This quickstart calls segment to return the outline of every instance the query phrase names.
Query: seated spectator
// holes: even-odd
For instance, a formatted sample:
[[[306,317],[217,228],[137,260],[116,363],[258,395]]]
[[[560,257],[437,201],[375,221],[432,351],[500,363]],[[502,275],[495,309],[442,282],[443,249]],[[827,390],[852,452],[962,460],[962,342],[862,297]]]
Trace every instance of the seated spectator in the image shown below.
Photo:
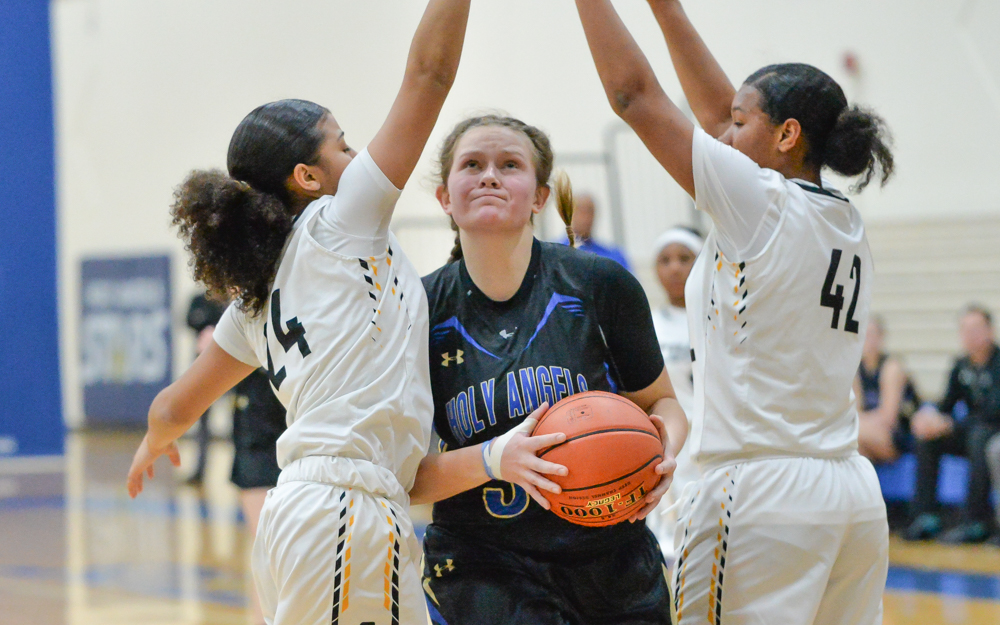
[[[597,242],[592,238],[592,230],[595,219],[596,204],[592,195],[585,193],[581,193],[575,196],[575,205],[571,225],[576,238],[576,248],[614,260],[631,272],[631,267],[623,251],[612,245],[604,245]],[[567,238],[563,243],[569,243]]]
[[[855,392],[859,402],[859,452],[874,463],[892,462],[913,446],[908,421],[920,404],[913,384],[900,362],[884,352],[884,340],[885,334],[883,321],[878,316],[872,316],[868,325],[861,362],[855,382]]]
[[[1000,433],[991,438],[987,448],[987,459],[991,469],[992,481],[992,485],[999,501],[1000,499]],[[990,541],[994,545],[1000,547],[1000,533],[994,535]],[[997,526],[1000,527],[1000,509],[997,509],[996,516]]]
[[[916,540],[933,538],[941,531],[942,522],[937,510],[936,495],[940,457],[944,454],[968,457],[969,473],[966,500],[960,524],[942,535],[942,541],[954,543],[974,543],[986,541],[990,537],[992,517],[990,506],[990,474],[986,456],[987,443],[1000,432],[1000,350],[996,344],[991,315],[985,308],[970,305],[960,319],[960,338],[966,354],[958,359],[951,372],[946,394],[937,407],[924,407],[913,416],[910,426],[915,437],[918,468],[915,507],[916,517],[905,533],[907,539]],[[960,401],[967,405],[968,413],[964,419],[954,418],[955,407]]]

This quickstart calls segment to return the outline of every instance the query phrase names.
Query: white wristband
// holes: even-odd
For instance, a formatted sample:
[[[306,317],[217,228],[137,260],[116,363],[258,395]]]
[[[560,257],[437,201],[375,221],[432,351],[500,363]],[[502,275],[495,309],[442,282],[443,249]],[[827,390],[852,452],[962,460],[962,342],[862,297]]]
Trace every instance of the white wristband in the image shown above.
[[[521,433],[529,436],[537,423],[536,419],[529,418],[506,433],[487,442],[483,447],[483,458],[484,468],[489,476],[493,479],[500,480],[504,479],[502,475],[501,468],[502,455],[507,444],[515,435]]]

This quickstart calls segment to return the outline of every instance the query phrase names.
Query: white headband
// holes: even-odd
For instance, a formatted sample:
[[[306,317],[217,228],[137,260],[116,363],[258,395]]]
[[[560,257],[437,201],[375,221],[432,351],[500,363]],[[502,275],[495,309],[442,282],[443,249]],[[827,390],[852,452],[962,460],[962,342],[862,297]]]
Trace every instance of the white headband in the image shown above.
[[[671,228],[660,235],[656,240],[654,244],[654,254],[658,255],[664,248],[671,244],[678,243],[686,247],[690,250],[697,256],[703,248],[704,242],[702,238],[688,230],[683,228]]]

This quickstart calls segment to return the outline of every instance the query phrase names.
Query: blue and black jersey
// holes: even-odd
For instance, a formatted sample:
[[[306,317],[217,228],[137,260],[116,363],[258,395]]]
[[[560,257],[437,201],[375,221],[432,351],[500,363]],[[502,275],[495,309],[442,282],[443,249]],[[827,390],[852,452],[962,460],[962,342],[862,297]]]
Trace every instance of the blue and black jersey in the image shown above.
[[[533,242],[531,261],[522,284],[511,300],[496,302],[484,295],[471,280],[463,260],[449,264],[423,279],[428,298],[430,325],[430,371],[435,408],[434,427],[444,451],[482,443],[511,430],[544,401],[552,404],[567,396],[587,390],[638,391],[653,383],[665,367],[654,331],[648,302],[639,282],[618,263],[564,245]],[[645,531],[643,524],[625,523],[606,528],[587,528],[574,525],[541,508],[520,488],[508,482],[495,481],[434,504],[433,523],[448,532],[535,557],[610,547]],[[608,448],[609,455],[623,451]]]

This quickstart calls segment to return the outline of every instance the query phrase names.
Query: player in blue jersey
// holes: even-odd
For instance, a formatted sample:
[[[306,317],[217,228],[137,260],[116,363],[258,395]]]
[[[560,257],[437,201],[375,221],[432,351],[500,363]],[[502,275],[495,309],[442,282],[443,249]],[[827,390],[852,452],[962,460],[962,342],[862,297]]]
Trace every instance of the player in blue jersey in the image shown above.
[[[458,234],[451,262],[424,279],[429,305],[431,376],[439,450],[423,459],[411,495],[413,503],[435,502],[433,521],[425,535],[424,586],[432,612],[450,625],[605,623],[670,623],[669,591],[659,547],[643,520],[668,488],[676,454],[686,438],[687,424],[664,367],[645,294],[635,278],[617,262],[561,245],[540,242],[533,237],[532,220],[549,200],[553,155],[548,138],[539,130],[511,118],[488,116],[465,120],[447,137],[440,158],[438,198]],[[663,478],[631,521],[604,528],[579,527],[552,514],[542,491],[559,492],[547,475],[566,475],[566,468],[536,458],[538,449],[562,440],[565,435],[528,436],[538,416],[558,399],[587,390],[618,392],[647,411],[664,436],[664,461],[655,469]],[[572,195],[567,182],[556,184],[557,205],[566,224],[571,220]],[[608,454],[628,452],[609,448]]]

